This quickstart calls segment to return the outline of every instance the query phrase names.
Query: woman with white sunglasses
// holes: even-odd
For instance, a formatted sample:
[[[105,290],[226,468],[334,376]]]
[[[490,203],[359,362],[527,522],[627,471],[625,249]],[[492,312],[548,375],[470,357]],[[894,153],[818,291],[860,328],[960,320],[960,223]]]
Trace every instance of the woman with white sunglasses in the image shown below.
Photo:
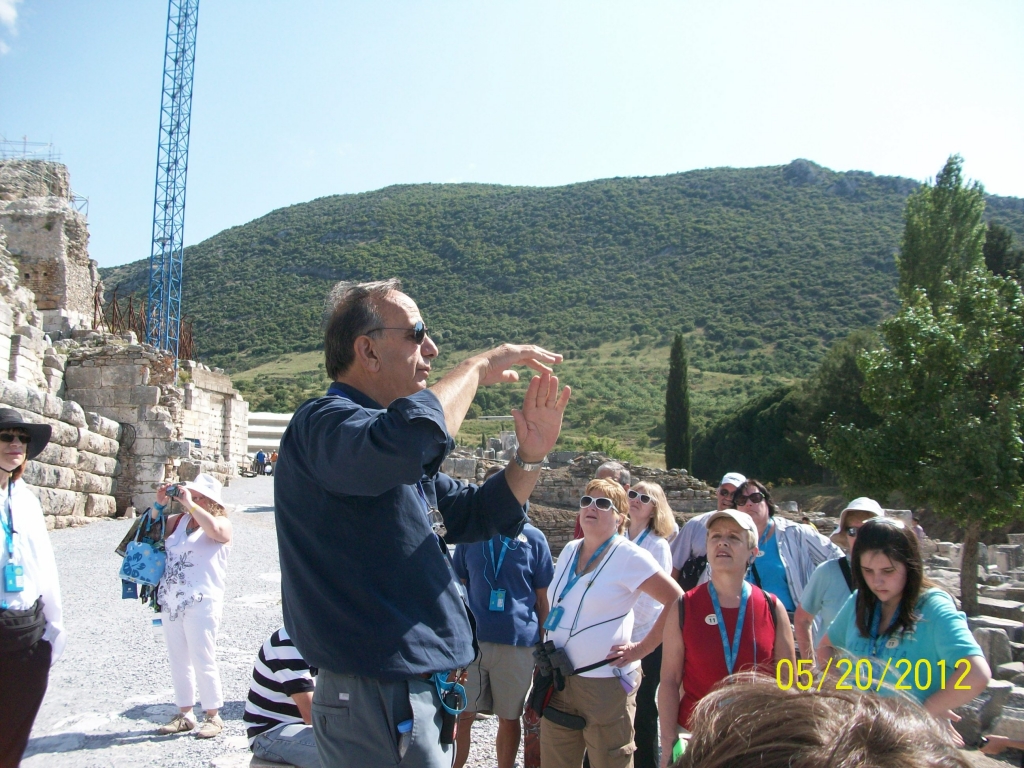
[[[650,553],[667,574],[672,574],[672,557],[668,541],[675,528],[673,516],[663,489],[657,482],[643,481],[633,486],[627,493],[629,504],[628,539]],[[636,711],[634,722],[636,751],[634,755],[634,768],[659,768],[657,691],[660,681],[662,647],[660,644],[641,659],[643,678],[636,697]],[[642,594],[634,607],[635,618],[631,641],[638,644],[645,639],[663,610],[663,605],[651,596]]]
[[[583,671],[566,677],[564,690],[553,692],[541,724],[541,763],[547,768],[579,768],[586,750],[592,768],[628,768],[633,765],[635,696],[641,680],[640,660],[660,645],[665,617],[663,612],[641,642],[633,642],[634,607],[642,594],[649,595],[664,606],[680,596],[680,588],[649,553],[622,535],[629,500],[620,485],[607,479],[590,481],[580,503],[583,538],[570,542],[561,553],[548,594],[551,608],[545,623],[546,639],[565,652],[574,669]],[[570,717],[555,723],[549,710]],[[573,717],[578,728],[570,727]]]

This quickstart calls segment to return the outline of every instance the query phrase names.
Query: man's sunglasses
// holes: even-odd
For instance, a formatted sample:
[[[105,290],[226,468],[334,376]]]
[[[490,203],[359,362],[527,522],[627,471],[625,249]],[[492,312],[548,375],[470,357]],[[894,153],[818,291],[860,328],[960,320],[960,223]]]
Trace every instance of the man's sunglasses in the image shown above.
[[[0,442],[7,443],[11,443],[15,440],[24,445],[29,445],[31,441],[31,437],[27,434],[15,433],[0,433]]]
[[[635,499],[639,498],[642,503],[647,504],[652,503],[652,498],[650,495],[641,493],[634,490],[629,490],[627,493],[629,499]]]
[[[599,497],[583,496],[580,500],[580,508],[582,509],[593,505],[598,509],[602,511],[606,511],[610,509],[615,509],[612,500],[604,497]]]
[[[857,532],[859,527],[851,527],[844,528],[844,531],[848,537],[854,538],[857,536]]]
[[[732,495],[735,489],[733,490],[729,490],[723,486],[718,489],[718,495],[723,497]]]
[[[369,330],[366,334],[374,333],[379,331],[388,330],[397,330],[410,332],[416,344],[422,344],[429,332],[423,321],[417,321],[412,328],[388,327],[381,327]]]
[[[745,505],[748,501],[755,504],[759,504],[765,499],[765,495],[760,492],[755,492],[748,495],[741,494],[735,497],[735,503],[737,507]]]

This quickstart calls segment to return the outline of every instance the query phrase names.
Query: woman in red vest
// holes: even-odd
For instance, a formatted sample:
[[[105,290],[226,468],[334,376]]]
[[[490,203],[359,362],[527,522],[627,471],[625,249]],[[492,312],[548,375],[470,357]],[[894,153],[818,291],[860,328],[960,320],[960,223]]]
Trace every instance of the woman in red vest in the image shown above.
[[[707,554],[711,580],[689,591],[670,607],[664,636],[659,705],[663,750],[662,765],[667,767],[679,727],[687,728],[691,714],[698,701],[729,675],[743,671],[761,671],[772,675],[776,662],[785,658],[795,663],[794,639],[785,608],[776,597],[745,581],[747,570],[757,554],[757,529],[750,516],[735,510],[720,510],[707,519]]]

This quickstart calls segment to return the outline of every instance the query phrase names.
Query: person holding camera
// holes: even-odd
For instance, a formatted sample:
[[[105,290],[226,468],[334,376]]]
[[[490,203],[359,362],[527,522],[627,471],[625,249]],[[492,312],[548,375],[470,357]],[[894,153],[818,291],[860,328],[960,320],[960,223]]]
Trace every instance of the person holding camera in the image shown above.
[[[592,768],[627,768],[633,764],[635,698],[642,676],[640,661],[661,643],[666,612],[662,612],[641,642],[631,642],[635,604],[644,593],[663,605],[673,603],[682,591],[650,553],[621,535],[629,506],[625,491],[612,480],[591,480],[580,502],[583,538],[569,543],[560,555],[548,596],[551,607],[545,625],[549,644],[539,651],[539,662],[557,668],[555,689],[544,709],[541,725],[541,761],[544,768],[579,768],[586,750]]]
[[[163,514],[172,498],[184,512],[169,515],[166,528],[166,566],[158,587],[157,598],[162,614],[176,704],[181,711],[169,723],[158,729],[158,734],[167,735],[191,731],[198,725],[192,712],[197,688],[206,717],[196,734],[196,738],[213,738],[223,730],[223,722],[218,713],[223,705],[222,687],[216,659],[216,639],[223,607],[226,570],[232,530],[221,496],[221,483],[211,475],[202,472],[191,482],[166,486],[158,490],[153,515]]]

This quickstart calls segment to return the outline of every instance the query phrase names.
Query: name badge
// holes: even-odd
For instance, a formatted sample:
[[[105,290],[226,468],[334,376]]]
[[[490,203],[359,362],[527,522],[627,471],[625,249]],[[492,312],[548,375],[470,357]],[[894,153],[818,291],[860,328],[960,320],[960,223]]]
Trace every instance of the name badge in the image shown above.
[[[553,631],[557,629],[560,621],[564,613],[564,607],[556,606],[550,610],[543,627],[546,631]]]
[[[122,580],[122,599],[138,599],[138,585],[134,582]]]
[[[503,589],[492,589],[490,594],[489,611],[502,612],[505,606],[505,597],[506,591]]]
[[[764,556],[765,556],[766,552],[764,551],[759,551],[756,556],[756,557],[760,558]]]
[[[885,645],[887,649],[894,649],[898,647],[900,643],[900,639],[897,637],[890,637],[887,641]]]
[[[9,593],[15,593],[24,591],[24,569],[22,565],[15,564],[8,562],[4,569],[4,590]]]
[[[705,617],[705,623],[712,626],[716,626],[718,623],[718,617],[714,614],[710,614]]]

